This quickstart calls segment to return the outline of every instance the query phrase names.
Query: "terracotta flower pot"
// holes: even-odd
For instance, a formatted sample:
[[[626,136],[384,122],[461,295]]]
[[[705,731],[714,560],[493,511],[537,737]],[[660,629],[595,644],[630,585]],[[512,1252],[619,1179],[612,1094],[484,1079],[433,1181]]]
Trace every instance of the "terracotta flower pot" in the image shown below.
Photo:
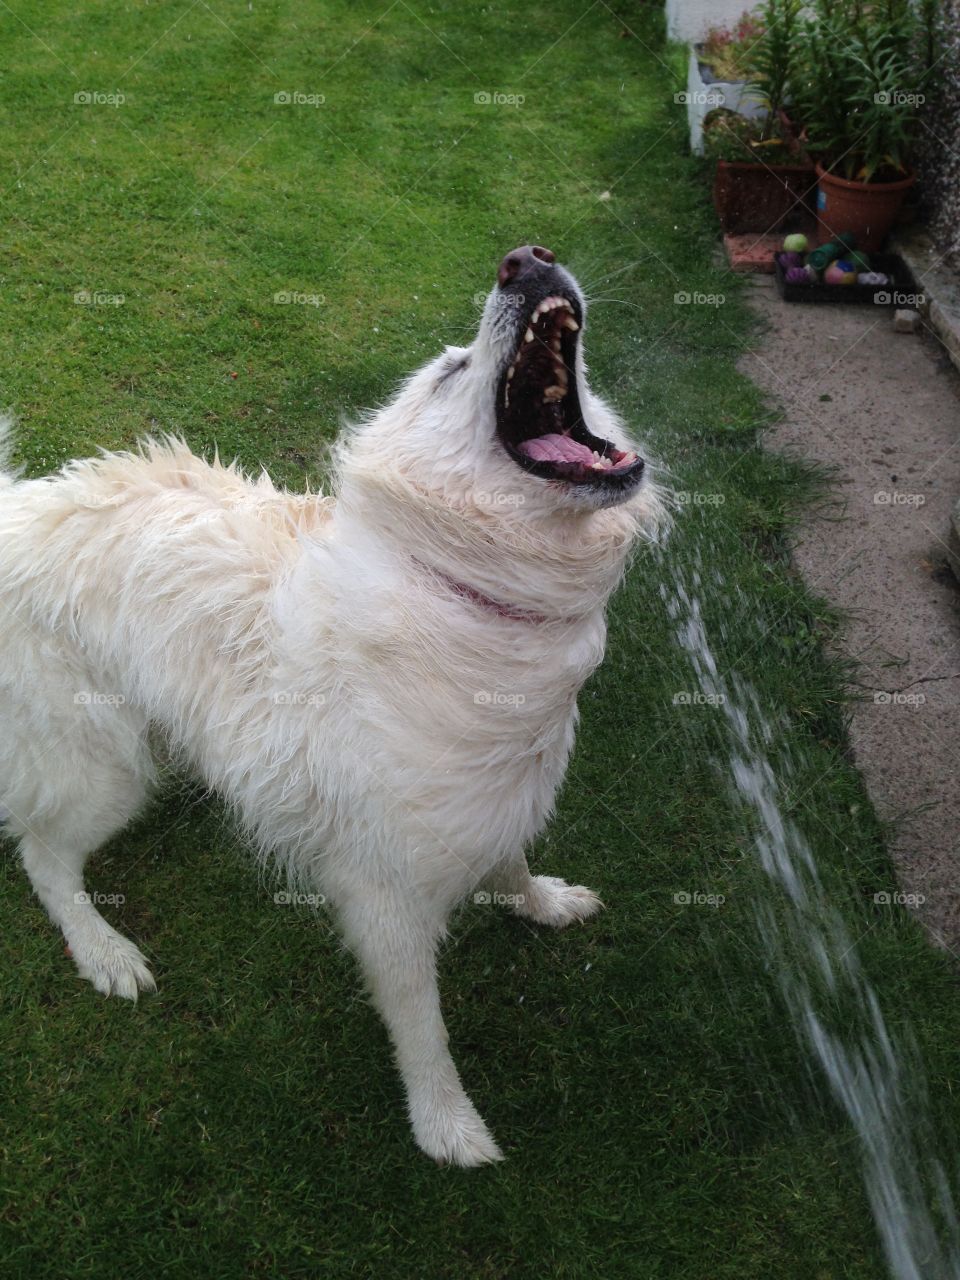
[[[907,192],[914,185],[916,174],[912,173],[898,181],[886,183],[868,183],[843,179],[825,169],[819,162],[816,166],[818,181],[817,203],[818,243],[824,243],[842,232],[851,231],[856,235],[858,248],[868,252],[878,251],[896,219]]]

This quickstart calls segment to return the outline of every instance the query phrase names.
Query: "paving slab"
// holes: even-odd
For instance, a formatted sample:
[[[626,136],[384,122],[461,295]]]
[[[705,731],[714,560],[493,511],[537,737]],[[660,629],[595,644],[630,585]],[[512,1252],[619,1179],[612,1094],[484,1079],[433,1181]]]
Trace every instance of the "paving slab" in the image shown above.
[[[798,453],[833,469],[832,501],[806,512],[795,539],[794,561],[811,589],[844,612],[845,621],[835,642],[857,662],[862,696],[852,709],[851,746],[877,811],[891,825],[891,852],[900,885],[877,885],[876,891],[908,894],[933,940],[960,955],[960,592],[950,564],[953,510],[960,487],[960,379],[926,320],[917,334],[895,332],[891,309],[871,306],[800,306],[782,301],[769,277],[752,277],[748,294],[763,323],[752,350],[742,359],[741,368],[783,405],[784,419],[765,437],[769,448]]]

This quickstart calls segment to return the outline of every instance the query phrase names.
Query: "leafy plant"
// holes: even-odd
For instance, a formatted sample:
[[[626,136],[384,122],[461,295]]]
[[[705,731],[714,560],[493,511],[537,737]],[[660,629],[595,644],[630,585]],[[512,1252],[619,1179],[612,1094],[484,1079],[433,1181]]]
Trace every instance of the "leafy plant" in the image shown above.
[[[938,0],[877,0],[816,0],[798,23],[794,38],[795,52],[786,87],[810,144],[825,166],[850,180],[877,181],[900,179],[908,170],[921,109],[935,64],[934,24],[939,7]]]
[[[786,102],[796,57],[802,0],[766,0],[759,10],[760,31],[750,48],[746,61],[752,78],[752,90],[764,101],[771,116],[776,116]]]
[[[747,78],[751,65],[750,61],[754,44],[762,34],[762,27],[756,15],[746,11],[732,28],[717,26],[711,27],[698,50],[701,60],[710,66],[717,81],[735,82]]]
[[[796,156],[780,131],[779,121],[771,116],[766,119],[748,118],[724,108],[718,108],[708,114],[704,122],[704,154],[712,160],[722,160],[741,163],[762,163],[769,165],[796,162]]]

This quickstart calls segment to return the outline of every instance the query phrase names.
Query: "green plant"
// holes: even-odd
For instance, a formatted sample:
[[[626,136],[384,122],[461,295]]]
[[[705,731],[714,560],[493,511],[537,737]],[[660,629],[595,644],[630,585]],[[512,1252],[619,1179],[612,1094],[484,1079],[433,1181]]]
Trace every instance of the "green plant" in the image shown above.
[[[787,101],[791,75],[793,71],[796,55],[802,0],[767,0],[759,11],[761,30],[748,52],[747,62],[752,81],[752,90],[764,101],[771,116],[776,116]]]
[[[771,115],[766,118],[748,118],[726,108],[718,108],[708,114],[704,122],[704,154],[713,161],[721,160],[742,163],[762,163],[768,165],[796,162],[797,158],[784,138],[777,118]]]
[[[818,153],[823,165],[848,179],[867,182],[898,179],[907,172],[919,124],[919,115],[935,64],[934,24],[939,7],[938,0],[883,0],[873,4],[863,0],[817,0],[799,23],[795,38],[795,55],[786,87],[813,151]]]
[[[734,82],[746,79],[750,70],[752,49],[762,33],[762,28],[756,15],[746,11],[732,28],[717,26],[711,27],[698,50],[701,60],[711,67],[714,76],[718,81]]]

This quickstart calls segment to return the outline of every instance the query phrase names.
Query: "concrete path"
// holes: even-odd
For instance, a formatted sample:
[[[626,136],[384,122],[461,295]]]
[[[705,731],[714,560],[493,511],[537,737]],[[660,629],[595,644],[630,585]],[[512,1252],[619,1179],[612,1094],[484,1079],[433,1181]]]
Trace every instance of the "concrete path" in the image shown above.
[[[808,512],[796,538],[795,562],[810,588],[847,613],[838,641],[844,652],[857,660],[864,699],[853,708],[851,734],[854,753],[880,817],[892,823],[891,851],[900,883],[876,889],[922,896],[917,910],[934,940],[960,957],[960,596],[946,562],[951,507],[960,493],[960,380],[930,332],[915,336],[893,332],[892,311],[872,307],[786,304],[779,298],[772,277],[752,277],[749,294],[762,319],[761,332],[740,368],[781,402],[787,417],[766,438],[770,448],[798,452],[835,469],[834,504]]]

